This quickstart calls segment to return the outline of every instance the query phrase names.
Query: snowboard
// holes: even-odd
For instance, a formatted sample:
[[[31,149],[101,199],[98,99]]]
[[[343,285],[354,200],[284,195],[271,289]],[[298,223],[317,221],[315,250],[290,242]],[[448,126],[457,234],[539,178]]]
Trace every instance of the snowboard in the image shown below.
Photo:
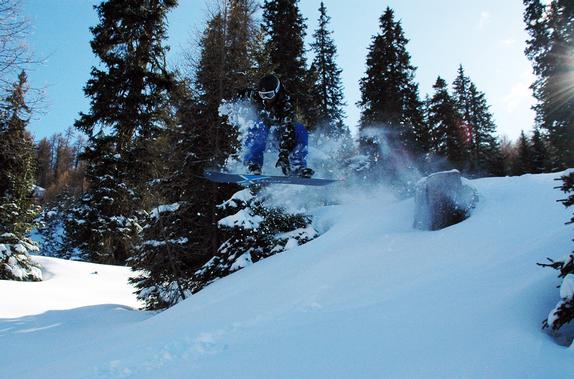
[[[340,180],[313,178],[303,178],[295,176],[279,176],[263,175],[241,174],[225,173],[213,171],[205,171],[203,177],[204,178],[213,182],[220,183],[235,183],[247,186],[255,184],[285,184],[311,186],[325,186]]]

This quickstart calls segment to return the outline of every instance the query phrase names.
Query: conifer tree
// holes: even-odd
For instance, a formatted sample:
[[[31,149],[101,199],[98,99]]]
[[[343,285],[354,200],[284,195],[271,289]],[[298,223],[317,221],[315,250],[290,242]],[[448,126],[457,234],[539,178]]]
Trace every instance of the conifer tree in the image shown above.
[[[563,259],[555,261],[549,258],[550,263],[546,264],[539,264],[540,266],[553,268],[560,271],[559,278],[562,278],[562,284],[560,290],[560,300],[556,305],[554,309],[550,311],[547,319],[543,321],[543,328],[550,328],[554,331],[558,330],[564,325],[574,320],[574,291],[571,290],[574,288],[574,250],[569,256]],[[567,207],[574,206],[574,171],[560,178],[562,184],[560,188],[568,197],[560,201]],[[568,224],[574,224],[574,214],[567,223]]]
[[[294,104],[305,122],[313,118],[307,114],[306,105],[310,103],[310,86],[308,82],[304,40],[306,33],[305,20],[301,14],[298,6],[299,0],[265,0],[263,4],[263,27],[267,34],[267,47],[273,71],[279,77],[294,100]],[[306,125],[311,129],[313,125]]]
[[[267,33],[264,25],[260,25],[255,30],[253,37],[249,42],[249,55],[253,65],[247,70],[248,76],[251,80],[253,84],[262,77],[274,71],[274,66],[271,60],[270,51],[270,47],[266,42]]]
[[[91,111],[81,115],[74,126],[88,135],[89,141],[83,157],[87,162],[87,176],[91,187],[73,210],[67,226],[70,247],[81,250],[88,259],[99,262],[123,264],[130,255],[139,231],[138,210],[149,206],[149,200],[144,195],[147,184],[156,174],[157,169],[153,163],[158,161],[157,142],[173,120],[172,108],[169,103],[169,94],[174,85],[173,75],[167,71],[165,59],[166,13],[177,4],[175,0],[108,0],[96,7],[100,23],[91,29],[94,38],[91,43],[92,49],[102,63],[102,68],[92,67],[91,77],[85,88],[86,95],[91,98]]]
[[[265,197],[260,194],[260,188],[248,188],[237,192],[227,201],[220,205],[225,216],[218,223],[223,231],[224,241],[218,250],[217,254],[195,273],[194,278],[193,291],[197,292],[213,281],[226,276],[238,270],[265,258],[305,243],[317,237],[317,231],[312,227],[310,218],[304,214],[290,213],[281,208],[271,207],[265,203]]]
[[[550,167],[549,155],[546,143],[539,129],[535,128],[532,135],[531,140],[531,148],[532,173],[542,173],[547,171]]]
[[[181,81],[172,97],[177,110],[177,127],[169,129],[168,140],[171,148],[162,152],[161,160],[171,162],[167,174],[156,183],[152,190],[155,195],[154,206],[145,219],[140,243],[136,246],[135,254],[129,259],[129,264],[137,274],[129,280],[136,286],[138,298],[145,303],[145,308],[152,310],[167,308],[186,298],[190,292],[192,274],[215,254],[217,241],[213,223],[214,213],[211,194],[214,190],[209,183],[201,178],[203,171],[211,161],[213,151],[209,149],[210,143],[210,135],[200,128],[204,125],[204,113],[200,111],[197,99],[192,96],[186,83]]]
[[[556,170],[574,166],[574,68],[572,64],[572,51],[574,47],[574,3],[569,0],[556,0],[545,6],[538,0],[523,0],[525,7],[524,18],[530,38],[527,42],[526,54],[533,64],[534,72],[537,78],[531,87],[534,95],[538,102],[535,108],[537,115],[537,126],[547,132],[549,141],[552,146],[552,151],[555,155],[553,165]]]
[[[500,143],[497,136],[497,128],[495,123],[484,93],[480,92],[471,81],[469,88],[470,116],[468,123],[469,127],[468,131],[470,146],[470,168],[477,174],[481,174],[502,175],[501,164],[502,158],[500,148]]]
[[[532,173],[533,169],[532,158],[532,150],[529,139],[522,130],[516,146],[517,151],[515,160],[513,168],[513,175],[522,175],[528,173]]]
[[[418,93],[418,86],[414,80],[415,67],[410,63],[410,56],[406,49],[408,41],[404,35],[401,22],[395,20],[394,11],[388,7],[379,19],[380,33],[373,37],[367,58],[367,67],[365,75],[360,81],[361,99],[358,104],[362,110],[360,120],[362,133],[361,144],[362,149],[370,155],[373,162],[380,162],[383,167],[392,172],[382,173],[393,175],[392,171],[396,169],[396,162],[392,161],[397,151],[410,153],[417,150],[416,135],[421,133],[423,117],[421,111],[421,104]],[[424,142],[420,139],[420,147],[424,146]],[[387,156],[385,150],[392,150]]]
[[[166,174],[153,191],[156,196],[154,209],[147,216],[142,235],[142,239],[129,263],[138,274],[130,280],[136,286],[138,297],[145,302],[146,309],[161,309],[169,307],[186,298],[193,291],[193,274],[215,255],[220,243],[217,226],[218,215],[216,206],[232,195],[231,189],[211,183],[201,178],[204,170],[222,166],[227,158],[235,152],[237,140],[234,130],[218,112],[222,100],[231,98],[248,85],[254,64],[253,43],[256,33],[253,20],[254,9],[252,0],[228,0],[218,3],[218,7],[207,24],[200,41],[201,54],[196,66],[193,89],[189,88],[188,82],[182,81],[173,95],[174,106],[177,110],[177,127],[170,129],[168,135],[168,143],[171,149],[165,151],[162,160],[170,163]]]
[[[459,169],[463,169],[465,164],[465,159],[466,143],[461,132],[460,123],[460,116],[456,109],[455,101],[448,92],[448,87],[446,81],[439,76],[433,86],[434,92],[427,105],[428,115],[428,120],[432,141],[432,146],[433,153],[448,160],[447,166],[453,167]]]
[[[470,88],[473,84],[470,79],[465,73],[462,65],[459,65],[456,78],[455,79],[452,86],[453,88],[452,95],[457,113],[460,117],[460,127],[462,128],[461,132],[467,132],[467,144],[460,147],[466,149],[463,153],[465,156],[465,166],[469,165],[471,169],[476,169],[473,165],[473,163],[477,163],[471,158],[471,151],[474,147],[472,143],[473,139],[471,135],[473,133],[475,126],[472,121],[471,100]]]
[[[25,99],[28,88],[26,73],[22,72],[8,94],[2,101],[0,105],[0,279],[35,281],[42,280],[42,273],[38,266],[30,258],[29,253],[38,251],[38,246],[28,238],[27,234],[33,227],[33,221],[39,210],[35,204],[32,196],[35,178],[35,163],[34,144],[32,138],[26,129],[30,118],[30,110]]]
[[[337,50],[329,28],[330,18],[327,14],[327,11],[323,1],[321,2],[319,10],[320,14],[318,22],[319,24],[317,29],[314,33],[311,48],[314,54],[314,59],[310,68],[310,76],[314,79],[311,93],[311,97],[314,107],[308,111],[314,116],[313,125],[321,125],[326,131],[326,135],[334,135],[341,136],[349,134],[348,128],[344,125],[343,119],[345,115],[343,110],[344,102],[343,88],[341,78],[342,71],[338,66],[335,60],[337,54]]]
[[[420,98],[418,84],[413,82],[409,86],[410,89],[407,92],[405,102],[405,118],[408,122],[409,127],[405,133],[409,151],[414,155],[420,166],[424,169],[428,155],[431,150],[431,136],[427,121],[425,119],[425,103]]]
[[[500,151],[500,145],[496,133],[496,126],[494,122],[492,114],[487,103],[485,94],[479,91],[476,86],[464,72],[464,68],[460,65],[457,72],[457,76],[453,83],[453,96],[456,108],[460,118],[460,131],[463,135],[466,144],[463,146],[466,164],[464,165],[471,171],[468,173],[476,175],[502,174],[502,157]]]

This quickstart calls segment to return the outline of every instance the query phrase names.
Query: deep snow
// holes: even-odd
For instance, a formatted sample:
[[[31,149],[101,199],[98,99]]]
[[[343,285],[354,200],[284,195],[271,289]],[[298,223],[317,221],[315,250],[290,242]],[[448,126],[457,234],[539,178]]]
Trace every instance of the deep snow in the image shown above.
[[[205,288],[199,294],[160,314],[130,310],[138,305],[125,279],[130,275],[128,269],[40,258],[46,280],[41,283],[0,282],[0,378],[192,378],[377,378],[390,377],[553,378],[566,377],[574,371],[574,351],[559,345],[539,327],[559,298],[557,272],[535,266],[547,257],[559,258],[572,251],[572,228],[564,225],[571,212],[555,201],[564,195],[554,188],[556,174],[470,180],[479,193],[480,201],[472,217],[460,224],[437,232],[423,232],[412,229],[414,200],[390,201],[384,190],[369,199],[357,194],[341,205],[320,208],[315,211],[315,227],[325,234],[309,243],[250,266]]]

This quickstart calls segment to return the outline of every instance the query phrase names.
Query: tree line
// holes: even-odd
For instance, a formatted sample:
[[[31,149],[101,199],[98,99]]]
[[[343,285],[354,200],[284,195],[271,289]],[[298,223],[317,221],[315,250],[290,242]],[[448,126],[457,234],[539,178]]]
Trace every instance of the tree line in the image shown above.
[[[228,117],[220,114],[220,105],[270,72],[277,74],[293,96],[299,119],[323,138],[350,140],[349,126],[345,124],[342,71],[336,62],[337,48],[324,1],[318,10],[318,25],[308,51],[305,45],[306,21],[294,0],[217,0],[196,45],[198,54],[190,54],[190,71],[171,70],[166,61],[167,14],[178,6],[176,0],[107,0],[95,7],[99,23],[90,29],[93,35],[91,46],[100,63],[93,67],[84,91],[90,102],[90,111],[81,114],[73,126],[85,139],[73,139],[71,131],[39,142],[35,148],[36,182],[45,185],[47,205],[45,209],[43,247],[52,255],[109,264],[128,264],[137,271],[132,281],[149,309],[159,309],[172,305],[216,279],[253,262],[286,249],[292,243],[281,237],[290,234],[298,244],[314,238],[309,216],[267,206],[256,188],[247,190],[210,183],[200,178],[204,170],[222,168],[228,158],[239,152],[239,138]],[[356,146],[351,144],[353,162],[359,177],[377,178],[393,184],[401,193],[409,192],[417,175],[454,167],[471,177],[514,174],[560,168],[549,130],[538,127],[530,139],[525,135],[516,145],[500,139],[485,94],[479,90],[461,65],[451,85],[438,75],[432,92],[422,100],[407,47],[408,39],[393,10],[388,7],[379,18],[379,31],[369,46],[365,74],[359,83],[361,88],[359,137]],[[535,135],[542,155],[532,164]],[[233,217],[240,213],[247,215],[240,223]],[[262,20],[256,17],[261,8]]]

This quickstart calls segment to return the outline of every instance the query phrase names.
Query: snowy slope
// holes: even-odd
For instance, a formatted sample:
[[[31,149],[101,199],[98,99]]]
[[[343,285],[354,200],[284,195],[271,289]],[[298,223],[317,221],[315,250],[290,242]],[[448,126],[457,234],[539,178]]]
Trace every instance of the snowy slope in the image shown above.
[[[3,304],[0,308],[0,378],[28,378],[47,377],[70,378],[318,378],[443,377],[558,378],[574,371],[574,351],[557,345],[539,326],[558,299],[556,272],[535,266],[547,256],[558,258],[572,251],[572,228],[563,225],[571,213],[554,201],[563,195],[553,188],[555,175],[528,175],[516,178],[496,178],[471,181],[480,194],[480,202],[471,219],[436,233],[412,230],[413,201],[390,202],[386,194],[317,210],[315,226],[326,231],[321,237],[305,245],[256,264],[219,281],[174,308],[159,314],[127,310],[125,306],[134,306],[133,298],[122,295],[125,288],[106,294],[107,290],[86,292],[83,301],[69,300],[69,310],[48,311],[67,308],[59,297],[81,289],[89,280],[85,264],[43,259],[53,276],[48,282],[32,284],[0,282]],[[41,300],[41,307],[32,307],[22,298]],[[56,289],[54,283],[65,278],[69,284]],[[99,280],[100,285],[119,285],[111,280]],[[76,273],[74,279],[69,274],[70,266]],[[53,286],[53,294],[43,287]]]

